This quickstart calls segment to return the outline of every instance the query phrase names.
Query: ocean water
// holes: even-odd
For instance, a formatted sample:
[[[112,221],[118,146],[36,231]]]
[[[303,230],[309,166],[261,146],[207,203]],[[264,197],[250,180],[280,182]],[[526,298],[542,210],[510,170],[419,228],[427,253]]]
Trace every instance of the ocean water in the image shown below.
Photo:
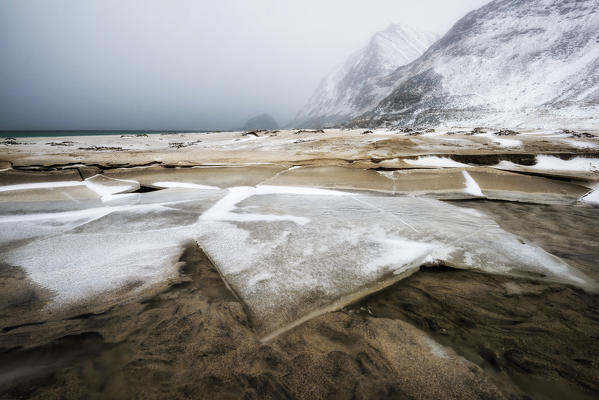
[[[198,133],[215,132],[217,131],[195,130],[15,130],[0,131],[0,138],[17,137],[51,137],[74,136],[86,136],[109,135],[124,135],[147,134],[164,134],[187,133]]]

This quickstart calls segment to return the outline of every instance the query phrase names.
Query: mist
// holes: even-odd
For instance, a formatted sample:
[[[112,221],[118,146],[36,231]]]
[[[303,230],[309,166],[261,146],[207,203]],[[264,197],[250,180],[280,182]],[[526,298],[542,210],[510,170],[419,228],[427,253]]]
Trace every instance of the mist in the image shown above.
[[[271,114],[279,124],[287,124],[305,103],[325,74],[366,43],[373,34],[392,23],[401,23],[443,34],[460,18],[468,12],[483,5],[488,0],[419,0],[375,0],[367,2],[357,0],[299,1],[260,0],[198,1],[156,1],[0,0],[0,130],[133,130],[137,129],[204,130],[223,130],[241,127],[247,119],[261,113]]]

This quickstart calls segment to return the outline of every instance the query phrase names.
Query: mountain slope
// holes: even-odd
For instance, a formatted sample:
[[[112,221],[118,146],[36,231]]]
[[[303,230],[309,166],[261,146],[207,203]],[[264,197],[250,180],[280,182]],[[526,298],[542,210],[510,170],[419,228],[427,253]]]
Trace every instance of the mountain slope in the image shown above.
[[[346,121],[368,110],[382,97],[374,83],[379,79],[394,71],[397,67],[407,64],[420,56],[439,37],[435,34],[420,31],[397,24],[393,24],[383,31],[377,32],[370,40],[367,46],[355,53],[339,68],[324,78],[306,105],[298,114],[292,125],[296,127],[302,127],[313,128],[327,126]]]
[[[425,54],[411,64],[398,68],[391,74],[378,80],[375,85],[392,93],[370,111],[359,117],[354,123],[360,125],[414,125],[459,124],[463,125],[490,124],[506,126],[599,126],[599,3],[595,0],[495,0],[462,18],[446,35],[427,50]]]

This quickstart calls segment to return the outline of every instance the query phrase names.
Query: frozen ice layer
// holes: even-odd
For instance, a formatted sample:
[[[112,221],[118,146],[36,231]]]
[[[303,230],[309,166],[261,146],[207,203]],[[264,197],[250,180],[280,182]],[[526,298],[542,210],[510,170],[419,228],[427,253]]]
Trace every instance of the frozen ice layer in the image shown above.
[[[179,259],[187,242],[196,240],[216,266],[224,280],[245,304],[258,331],[264,337],[268,337],[327,310],[332,310],[417,271],[421,265],[441,263],[458,268],[475,268],[493,273],[525,275],[559,281],[595,289],[595,284],[559,259],[503,230],[492,220],[481,213],[422,197],[398,197],[365,195],[306,187],[265,186],[235,187],[223,190],[200,186],[174,187],[147,193],[137,193],[103,202],[99,199],[86,202],[40,202],[31,207],[0,203],[0,251],[3,263],[23,268],[33,283],[50,291],[53,297],[49,307],[68,305],[106,294],[114,301],[124,293],[128,295],[177,276]],[[474,195],[481,191],[474,176],[467,171],[453,170],[452,175]],[[103,197],[128,185],[93,179],[93,183],[107,187]]]
[[[220,190],[167,189],[159,192],[137,194],[106,203],[102,206],[54,212],[40,212],[38,207],[34,211],[17,214],[4,212],[5,206],[0,206],[0,244],[3,263],[23,268],[33,283],[52,292],[52,302],[48,307],[57,307],[79,303],[92,297],[127,287],[126,296],[177,276],[180,257],[187,242],[192,241],[197,231],[197,218],[226,193]],[[111,300],[117,300],[117,296],[112,296]]]
[[[528,202],[546,204],[568,204],[577,202],[581,196],[588,193],[589,189],[581,185],[565,181],[545,178],[545,177],[514,173],[491,168],[471,168],[467,172],[478,185],[486,198],[502,200]]]
[[[0,170],[0,186],[7,186],[19,184],[37,183],[81,181],[81,177],[79,173],[76,169],[67,169],[48,171],[36,171],[16,170],[10,169]],[[0,165],[3,163],[0,160]]]
[[[473,180],[469,173],[458,168],[445,168],[441,169],[427,169],[384,171],[378,171],[393,180],[393,193],[398,195],[421,196],[425,196],[440,199],[465,199],[482,197],[479,189],[477,191],[477,182]]]
[[[416,271],[423,264],[441,263],[458,268],[473,268],[493,273],[530,275],[587,287],[594,286],[588,279],[558,258],[501,229],[494,221],[484,215],[431,199],[402,197],[384,197],[357,195],[329,195],[324,191],[309,194],[285,193],[286,187],[276,190],[243,188],[231,192],[199,219],[197,239],[200,245],[213,261],[232,290],[245,302],[258,331],[268,337],[322,312],[340,307],[355,299]]]
[[[26,183],[0,186],[0,192],[6,192],[22,190],[40,189],[59,188],[78,186],[84,185],[84,183],[80,181],[55,181],[53,182],[46,182]]]
[[[36,201],[69,200],[86,200],[100,197],[102,201],[108,201],[124,196],[119,194],[135,191],[140,187],[139,183],[135,181],[114,179],[100,175],[95,175],[84,180],[47,181],[20,183],[0,186],[0,201],[5,202],[26,202],[35,199]]]
[[[273,176],[286,168],[284,166],[270,165],[247,165],[223,166],[208,166],[188,168],[167,168],[161,167],[127,168],[113,169],[104,172],[104,175],[114,178],[121,179],[134,180],[145,186],[166,187],[173,187],[174,183],[183,184],[190,184],[211,186],[215,186],[223,188],[228,187],[256,185]]]
[[[349,168],[334,166],[314,167],[309,166],[305,167],[292,167],[285,171],[279,173],[270,179],[266,180],[263,184],[270,185],[305,186],[337,189],[356,190],[369,190],[392,193],[394,189],[393,180],[375,171],[356,168]]]
[[[66,233],[62,235],[45,237],[5,254],[5,261],[13,265],[23,266],[32,280],[53,293],[53,303],[58,304],[73,303],[129,284],[141,289],[169,278],[176,276],[179,258],[182,252],[182,244],[193,234],[189,229],[171,228],[145,232],[122,232],[110,234],[74,234]]]
[[[181,188],[202,189],[219,189],[218,187],[214,186],[205,185],[185,182],[160,181],[161,182],[156,182],[152,183],[152,187],[165,188]]]
[[[102,201],[109,201],[122,196],[118,196],[116,195],[130,192],[137,190],[140,186],[137,181],[116,179],[100,175],[96,175],[86,179],[83,182],[88,188],[96,193],[101,197]]]

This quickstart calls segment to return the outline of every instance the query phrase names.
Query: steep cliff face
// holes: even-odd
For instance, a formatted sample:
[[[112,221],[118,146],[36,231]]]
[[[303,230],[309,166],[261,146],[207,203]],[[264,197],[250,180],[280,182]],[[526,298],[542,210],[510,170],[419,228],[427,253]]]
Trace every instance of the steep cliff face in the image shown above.
[[[306,105],[298,114],[292,125],[296,127],[322,127],[344,122],[369,110],[388,93],[383,86],[383,91],[376,83],[400,66],[410,63],[424,53],[429,46],[438,38],[436,34],[420,31],[397,24],[393,24],[383,31],[378,32],[372,37],[367,46],[355,53],[339,68],[324,78]]]
[[[383,92],[386,88],[389,94],[373,108],[356,119],[353,124],[427,125],[448,124],[490,124],[508,126],[538,126],[543,127],[572,125],[599,126],[599,3],[595,0],[496,0],[462,18],[445,36],[433,45],[417,60],[378,80],[375,85]]]

